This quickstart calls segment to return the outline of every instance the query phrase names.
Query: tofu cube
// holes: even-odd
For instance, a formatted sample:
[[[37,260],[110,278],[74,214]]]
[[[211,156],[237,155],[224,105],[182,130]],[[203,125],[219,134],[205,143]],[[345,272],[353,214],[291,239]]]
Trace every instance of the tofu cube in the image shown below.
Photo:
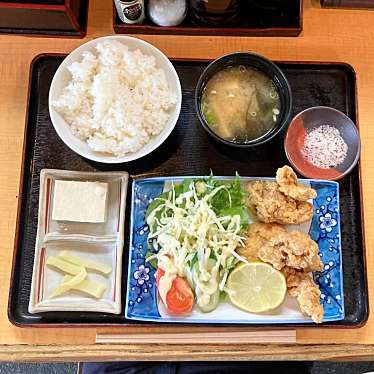
[[[108,189],[108,183],[56,180],[54,186],[52,216],[52,220],[63,221],[81,222],[92,223],[102,223],[106,221],[106,216]]]

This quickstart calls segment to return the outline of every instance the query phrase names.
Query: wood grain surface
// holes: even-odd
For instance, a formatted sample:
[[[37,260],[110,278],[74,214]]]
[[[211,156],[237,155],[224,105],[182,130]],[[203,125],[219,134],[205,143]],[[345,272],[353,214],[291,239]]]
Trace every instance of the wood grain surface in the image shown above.
[[[121,332],[121,329],[110,330],[106,329],[21,329],[11,325],[7,318],[7,304],[16,217],[17,197],[22,153],[29,67],[31,60],[38,54],[48,52],[69,52],[86,40],[113,33],[111,22],[112,0],[90,0],[88,35],[85,40],[73,40],[0,35],[0,44],[0,181],[0,360],[47,361],[130,359],[134,360],[179,359],[223,359],[329,359],[374,358],[374,319],[371,315],[365,327],[358,329],[337,329],[327,330],[307,328],[297,330],[297,345],[259,345],[237,344],[233,341],[218,345],[177,345],[169,346],[165,344],[149,345],[132,344],[110,345],[94,344],[97,331],[104,332]],[[332,61],[347,62],[356,69],[358,81],[360,129],[362,138],[362,170],[369,289],[373,289],[374,283],[374,93],[374,12],[353,10],[328,10],[319,8],[310,0],[306,0],[303,32],[299,38],[246,38],[224,37],[149,36],[143,37],[171,57],[215,58],[225,53],[241,50],[255,51],[275,60]],[[125,328],[127,333],[200,331],[195,327],[179,328],[165,327]],[[374,298],[370,298],[370,304],[372,308]]]

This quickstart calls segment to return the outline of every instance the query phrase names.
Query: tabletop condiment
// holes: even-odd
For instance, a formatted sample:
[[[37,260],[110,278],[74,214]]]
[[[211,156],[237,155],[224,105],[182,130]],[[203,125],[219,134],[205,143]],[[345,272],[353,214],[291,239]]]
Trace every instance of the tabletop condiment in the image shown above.
[[[190,0],[190,11],[193,19],[198,23],[207,25],[218,26],[229,23],[235,21],[238,16],[239,12],[239,0]]]
[[[129,24],[134,24],[143,22],[145,15],[144,0],[114,0],[116,7],[118,15],[122,22]]]
[[[185,19],[187,12],[187,0],[149,0],[148,5],[148,14],[150,19],[156,24],[160,26],[175,26],[181,23]]]
[[[307,160],[313,165],[323,169],[333,168],[343,163],[347,155],[348,147],[337,128],[329,125],[322,125],[313,129],[306,135],[303,150],[302,148],[302,153]]]

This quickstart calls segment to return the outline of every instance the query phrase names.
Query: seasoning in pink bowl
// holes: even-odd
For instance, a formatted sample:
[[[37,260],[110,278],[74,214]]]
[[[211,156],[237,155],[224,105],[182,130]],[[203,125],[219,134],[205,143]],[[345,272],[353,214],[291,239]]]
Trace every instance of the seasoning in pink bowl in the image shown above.
[[[346,175],[354,168],[358,161],[360,153],[360,137],[355,123],[347,116],[343,113],[333,108],[329,107],[318,106],[307,109],[296,115],[291,122],[287,131],[284,142],[285,152],[290,163],[301,175],[312,179],[335,180],[340,179]]]
[[[329,125],[322,125],[314,128],[306,134],[303,147],[301,151],[305,158],[313,165],[323,169],[333,168],[343,163],[347,155],[348,146],[340,134],[338,129]]]

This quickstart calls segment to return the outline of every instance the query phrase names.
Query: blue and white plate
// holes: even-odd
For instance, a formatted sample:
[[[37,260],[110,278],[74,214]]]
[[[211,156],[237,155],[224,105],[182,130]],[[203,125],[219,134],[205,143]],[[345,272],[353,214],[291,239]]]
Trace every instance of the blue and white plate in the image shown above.
[[[155,277],[155,270],[145,259],[147,248],[148,227],[145,221],[145,213],[150,202],[164,191],[170,188],[171,182],[178,183],[187,177],[167,177],[159,178],[140,179],[133,182],[131,209],[131,225],[128,272],[126,305],[125,312],[126,318],[135,320],[161,322],[248,324],[298,324],[313,323],[310,318],[302,314],[295,298],[287,296],[284,303],[277,309],[268,313],[254,314],[243,311],[232,305],[229,301],[221,302],[217,309],[209,313],[202,313],[196,307],[190,315],[175,317],[168,315],[162,303],[158,299]],[[318,243],[321,259],[324,264],[324,271],[314,274],[314,278],[321,290],[321,302],[324,308],[324,322],[338,321],[344,319],[344,311],[341,240],[340,231],[339,196],[339,185],[335,182],[316,180],[301,180],[302,183],[309,185],[317,191],[317,198],[313,201],[314,213],[312,221],[292,227],[300,231],[309,232],[310,236]],[[242,181],[255,180],[259,178],[241,177]],[[228,180],[233,178],[227,177],[215,177],[220,180]],[[274,180],[274,178],[262,178],[260,179]]]

